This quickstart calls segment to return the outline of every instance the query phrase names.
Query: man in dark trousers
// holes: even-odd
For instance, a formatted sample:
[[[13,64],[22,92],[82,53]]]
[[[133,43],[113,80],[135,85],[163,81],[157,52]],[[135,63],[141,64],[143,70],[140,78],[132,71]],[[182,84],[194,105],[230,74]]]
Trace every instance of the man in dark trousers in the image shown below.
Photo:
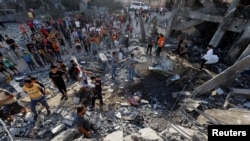
[[[146,53],[148,56],[148,53],[151,57],[152,53],[152,49],[154,42],[153,37],[153,33],[151,33],[148,38],[148,45]]]
[[[97,132],[97,130],[95,129],[93,124],[84,116],[86,112],[86,110],[87,110],[85,106],[81,106],[77,107],[77,115],[75,117],[75,123],[77,126],[80,132],[81,133],[85,136],[83,137],[90,138],[91,136],[91,131]]]
[[[103,104],[102,93],[102,84],[100,78],[98,78],[95,76],[91,76],[90,78],[93,83],[95,86],[95,88],[93,90],[94,96],[92,98],[92,109],[96,108],[95,107],[95,103],[96,99],[99,99],[100,101],[100,106],[101,108]]]
[[[11,38],[7,35],[5,35],[5,39],[6,43],[10,46],[9,47],[15,54],[19,59],[20,55],[19,57],[17,50],[18,47],[15,41],[13,41],[15,40]]]
[[[49,72],[49,76],[55,87],[59,88],[58,89],[62,94],[61,100],[66,99],[64,100],[68,100],[67,91],[66,85],[64,81],[63,77],[65,74],[65,72],[58,70],[57,66],[56,65],[52,65],[51,67],[51,71]]]

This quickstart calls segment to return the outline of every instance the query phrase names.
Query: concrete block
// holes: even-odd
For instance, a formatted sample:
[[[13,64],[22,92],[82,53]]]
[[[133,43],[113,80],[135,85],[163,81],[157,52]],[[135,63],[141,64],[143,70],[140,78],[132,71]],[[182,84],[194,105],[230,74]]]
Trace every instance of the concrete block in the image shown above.
[[[58,125],[50,131],[54,134],[56,134],[58,133],[67,127],[62,123]]]
[[[77,129],[70,129],[66,130],[62,132],[58,135],[56,136],[52,139],[49,141],[72,141],[79,132]]]
[[[224,92],[221,88],[217,88],[216,91],[217,94],[220,95],[224,94]]]
[[[104,139],[103,141],[123,141],[123,131],[116,131],[112,133],[107,135]]]
[[[157,141],[163,141],[163,139],[156,133],[157,132],[150,128],[144,128],[140,130],[139,129],[139,134],[140,132],[141,136],[144,140]]]
[[[106,63],[108,60],[108,59],[104,53],[99,53],[99,59],[100,59],[102,63]]]
[[[74,123],[74,117],[70,116],[71,115],[66,115],[64,118],[63,123],[69,126],[72,126]]]

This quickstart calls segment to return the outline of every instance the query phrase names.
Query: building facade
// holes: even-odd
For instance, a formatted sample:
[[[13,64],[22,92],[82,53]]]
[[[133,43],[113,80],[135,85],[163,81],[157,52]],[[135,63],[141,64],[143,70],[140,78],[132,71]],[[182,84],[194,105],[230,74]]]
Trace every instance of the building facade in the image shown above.
[[[165,7],[168,2],[172,0],[116,0],[117,1],[121,2],[125,5],[123,6],[129,6],[131,2],[132,1],[138,1],[143,2],[150,6],[152,10],[153,9],[160,8],[161,7]]]

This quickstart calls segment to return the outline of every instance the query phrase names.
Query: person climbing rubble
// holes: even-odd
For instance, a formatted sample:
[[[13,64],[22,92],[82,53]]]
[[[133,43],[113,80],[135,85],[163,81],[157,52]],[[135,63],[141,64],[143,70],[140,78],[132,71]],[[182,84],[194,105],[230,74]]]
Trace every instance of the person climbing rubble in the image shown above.
[[[80,89],[83,94],[86,95],[88,96],[86,97],[90,97],[91,96],[90,93],[91,92],[94,87],[95,89],[95,85],[92,84],[88,82],[88,76],[94,74],[91,72],[86,70],[85,68],[81,67],[81,70],[78,77],[78,81],[80,85]]]
[[[13,121],[13,119],[11,115],[11,112],[14,111],[19,112],[19,111],[23,112],[24,116],[26,112],[26,111],[25,107],[21,106],[17,101],[14,95],[10,92],[4,89],[0,88],[0,107],[2,107],[3,111],[3,113],[4,117],[0,117],[3,119],[7,118],[7,120],[12,121]]]
[[[34,115],[34,119],[36,120],[38,116],[38,114],[36,110],[36,107],[38,103],[40,103],[45,107],[47,111],[47,115],[50,115],[50,111],[49,106],[46,100],[46,97],[42,94],[45,92],[42,92],[43,90],[39,85],[32,82],[32,80],[27,78],[27,79],[24,80],[24,82],[23,91],[29,96],[31,100],[30,104],[30,108],[32,112]]]
[[[93,90],[93,94],[94,94],[92,97],[92,107],[90,108],[94,109],[95,107],[95,103],[96,99],[99,99],[100,103],[99,102],[101,108],[103,105],[102,90],[102,84],[101,79],[95,76],[91,76],[90,78],[92,82],[95,86]]]
[[[97,129],[94,128],[94,124],[89,121],[89,119],[87,119],[85,115],[87,110],[85,106],[82,105],[82,106],[77,107],[77,113],[75,117],[75,123],[80,133],[84,135],[85,138],[90,138],[92,135],[93,134],[92,131],[95,133],[97,133]]]
[[[64,100],[68,100],[67,91],[66,85],[63,78],[65,74],[65,72],[58,70],[57,66],[56,65],[52,65],[51,67],[51,71],[49,72],[49,76],[55,87],[57,87],[59,91],[60,91],[62,95],[61,100],[66,99]]]

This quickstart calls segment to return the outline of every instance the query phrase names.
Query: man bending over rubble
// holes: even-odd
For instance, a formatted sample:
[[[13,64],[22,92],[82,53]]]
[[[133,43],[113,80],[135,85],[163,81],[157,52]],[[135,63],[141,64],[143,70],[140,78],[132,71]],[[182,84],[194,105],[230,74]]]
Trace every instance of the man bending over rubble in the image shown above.
[[[84,117],[84,116],[86,112],[86,107],[84,106],[79,106],[81,107],[77,107],[77,114],[75,118],[75,123],[77,126],[80,132],[81,133],[85,135],[83,136],[88,138],[91,137],[91,131],[97,132],[96,131],[96,130],[93,125],[94,124],[90,123],[90,121]]]
[[[0,87],[0,104],[1,108],[3,105],[3,113],[5,117],[6,118],[10,121],[14,121],[13,120],[10,113],[12,112],[10,111],[16,110],[20,110],[20,108],[25,115],[26,111],[24,107],[20,105],[19,104],[16,99],[14,95],[8,91],[4,89],[1,89]]]

